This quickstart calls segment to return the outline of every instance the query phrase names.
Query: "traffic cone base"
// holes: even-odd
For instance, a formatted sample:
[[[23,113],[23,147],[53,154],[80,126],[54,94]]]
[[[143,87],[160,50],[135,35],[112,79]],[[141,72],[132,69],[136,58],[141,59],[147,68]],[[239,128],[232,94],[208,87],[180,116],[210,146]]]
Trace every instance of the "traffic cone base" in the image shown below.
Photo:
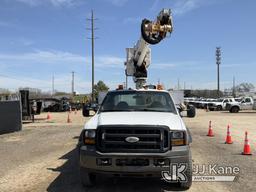
[[[246,153],[242,152],[242,155],[252,155],[252,153]]]
[[[208,137],[214,137],[214,135],[212,134],[207,134]]]

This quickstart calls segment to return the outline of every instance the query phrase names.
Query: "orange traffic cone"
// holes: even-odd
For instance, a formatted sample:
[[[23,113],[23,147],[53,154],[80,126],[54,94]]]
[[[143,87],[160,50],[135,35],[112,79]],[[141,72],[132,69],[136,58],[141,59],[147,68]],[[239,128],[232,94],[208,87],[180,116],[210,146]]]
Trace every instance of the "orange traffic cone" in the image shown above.
[[[227,128],[227,134],[225,144],[232,144],[233,143],[230,131],[230,125],[228,125]]]
[[[252,155],[250,146],[248,138],[248,134],[246,130],[245,135],[244,150],[243,149],[242,155]]]
[[[50,120],[51,118],[50,112],[48,112],[47,115],[47,120]]]
[[[71,123],[72,122],[70,118],[70,114],[68,113],[67,123]]]
[[[214,136],[212,127],[211,122],[210,120],[209,122],[209,128],[207,136],[212,137]]]

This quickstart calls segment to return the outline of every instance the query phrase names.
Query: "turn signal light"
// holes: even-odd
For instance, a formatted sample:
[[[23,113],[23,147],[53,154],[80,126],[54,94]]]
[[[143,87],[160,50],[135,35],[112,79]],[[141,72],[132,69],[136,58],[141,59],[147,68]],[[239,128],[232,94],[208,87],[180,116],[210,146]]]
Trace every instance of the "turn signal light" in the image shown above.
[[[87,144],[91,145],[95,144],[95,139],[93,138],[94,139],[90,138],[85,138],[84,141],[85,144]]]

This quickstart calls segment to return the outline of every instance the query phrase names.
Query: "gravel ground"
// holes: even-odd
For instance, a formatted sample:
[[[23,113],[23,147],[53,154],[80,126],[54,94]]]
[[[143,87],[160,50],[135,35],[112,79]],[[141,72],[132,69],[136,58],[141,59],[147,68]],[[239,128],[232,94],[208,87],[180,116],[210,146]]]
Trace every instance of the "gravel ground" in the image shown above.
[[[43,113],[42,115],[36,117],[36,123],[25,123],[22,131],[8,134],[0,135],[0,192],[15,191],[90,191],[94,192],[111,191],[147,191],[151,192],[162,191],[161,185],[164,184],[157,180],[145,179],[121,179],[99,178],[100,181],[97,186],[89,189],[85,189],[80,185],[78,170],[78,155],[75,148],[79,134],[83,125],[88,119],[81,116],[81,111],[76,114],[73,111],[70,115],[72,123],[68,124],[67,119],[68,113],[53,113],[50,120],[45,119],[47,114]],[[240,172],[235,182],[194,182],[189,191],[254,191],[256,168],[255,154],[251,156],[242,156],[241,153],[243,148],[244,136],[244,132],[248,130],[252,151],[254,154],[256,145],[255,141],[256,135],[255,129],[256,121],[256,112],[244,112],[236,114],[232,114],[225,112],[206,112],[199,109],[197,117],[192,119],[184,117],[184,121],[191,132],[193,138],[193,142],[191,146],[193,161],[194,164],[213,164],[235,166],[239,166]],[[234,143],[231,145],[224,144],[227,124],[231,124],[231,132]],[[210,138],[206,136],[208,129],[209,120],[211,120],[215,137]],[[174,186],[169,186],[168,191],[179,190]]]

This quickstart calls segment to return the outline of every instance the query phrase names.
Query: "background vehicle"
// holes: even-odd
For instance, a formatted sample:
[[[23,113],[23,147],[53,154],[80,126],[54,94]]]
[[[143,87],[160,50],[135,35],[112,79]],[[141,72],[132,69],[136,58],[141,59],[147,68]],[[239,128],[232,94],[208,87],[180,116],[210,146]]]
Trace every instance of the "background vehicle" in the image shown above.
[[[251,97],[245,97],[240,101],[242,102],[235,102],[227,104],[226,109],[230,111],[229,112],[233,113],[237,113],[238,112],[241,110],[254,110],[256,109],[256,105],[255,100]]]
[[[217,101],[209,103],[208,104],[208,109],[211,111],[215,111],[213,110],[220,111],[226,108],[226,104],[228,103],[232,103],[236,101],[235,100],[234,98],[219,98],[221,99],[217,99]]]

